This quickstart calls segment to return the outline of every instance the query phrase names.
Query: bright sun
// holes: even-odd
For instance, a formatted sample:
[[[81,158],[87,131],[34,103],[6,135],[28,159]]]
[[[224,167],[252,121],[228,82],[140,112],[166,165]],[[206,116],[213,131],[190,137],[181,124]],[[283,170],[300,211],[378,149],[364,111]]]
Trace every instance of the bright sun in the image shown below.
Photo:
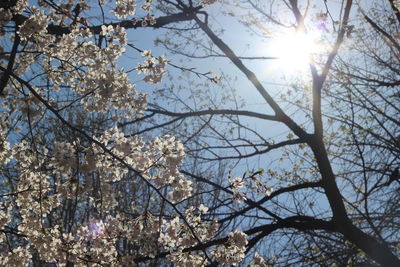
[[[317,33],[286,32],[282,34],[275,36],[272,40],[270,48],[270,54],[278,58],[279,69],[280,68],[285,72],[302,72],[308,70],[308,66],[312,61],[312,56],[317,53],[321,51],[320,47],[317,41]]]

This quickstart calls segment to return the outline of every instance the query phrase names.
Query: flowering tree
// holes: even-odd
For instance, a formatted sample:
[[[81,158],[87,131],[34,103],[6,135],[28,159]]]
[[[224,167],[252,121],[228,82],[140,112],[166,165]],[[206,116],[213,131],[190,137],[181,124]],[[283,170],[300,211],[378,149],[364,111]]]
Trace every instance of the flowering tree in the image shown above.
[[[262,39],[273,39],[283,31],[284,38],[277,36],[279,47],[277,54],[283,59],[285,70],[293,66],[304,51],[312,56],[312,60],[307,59],[307,70],[311,72],[298,81],[291,79],[283,90],[274,88],[273,83],[262,82],[251,69],[261,68],[254,64],[254,60],[276,60],[273,56],[239,56],[223,37],[233,19],[211,24],[216,16],[213,12],[198,12],[194,23],[189,22],[158,42],[173,53],[195,60],[214,59],[212,64],[221,63],[227,70],[229,65],[219,58],[225,58],[236,67],[249,84],[237,83],[226,74],[210,78],[211,82],[219,81],[221,86],[214,95],[200,83],[194,85],[189,81],[187,87],[192,87],[193,105],[189,107],[190,97],[176,100],[185,103],[178,111],[161,104],[148,110],[148,116],[166,115],[172,118],[169,122],[158,125],[171,131],[185,143],[187,155],[196,159],[196,165],[203,165],[193,172],[185,172],[199,182],[210,185],[200,192],[218,191],[207,206],[219,208],[215,214],[226,228],[233,227],[238,221],[249,229],[244,232],[250,235],[247,254],[255,246],[271,263],[286,265],[309,261],[324,265],[353,263],[362,265],[376,263],[389,266],[397,265],[398,216],[397,199],[398,142],[396,134],[398,126],[396,103],[398,94],[396,69],[397,7],[394,0],[379,4],[368,3],[355,9],[353,1],[345,1],[340,5],[325,5],[325,1],[311,1],[309,5],[295,1],[285,1],[281,5],[272,1],[246,1],[238,2],[222,1],[217,10],[223,10],[228,17],[236,18],[256,36]],[[251,85],[262,97],[262,102],[270,112],[247,110],[235,98],[227,109],[217,99],[230,99],[229,87],[243,87],[242,95],[250,94]],[[257,164],[249,163],[248,173],[233,176],[229,171],[219,175],[221,161],[230,161],[239,164],[251,160],[263,162]],[[303,35],[313,35],[315,30],[319,33],[316,47],[322,44],[323,49],[309,51],[314,42],[309,42]],[[270,138],[274,134],[266,124],[285,132],[285,136]],[[263,155],[268,153],[284,162],[276,165],[270,163],[271,159]],[[190,3],[178,1],[176,11],[190,7]],[[237,47],[237,42],[246,41],[244,37],[232,42],[232,47]],[[259,121],[254,128],[245,118]],[[190,118],[197,118],[188,124],[194,127],[183,124]],[[173,91],[164,90],[163,95],[173,95]],[[225,183],[215,176],[226,176]],[[254,55],[255,47],[246,52]],[[194,77],[208,73],[195,72]],[[230,207],[229,212],[221,207]],[[228,33],[226,39],[233,38]],[[318,5],[314,9],[311,3]],[[291,46],[288,42],[297,43]]]
[[[164,264],[169,261],[178,266],[233,265],[240,264],[251,251],[258,250],[246,259],[251,266],[266,266],[268,261],[274,264],[292,264],[299,258],[304,262],[305,252],[293,258],[297,248],[310,252],[311,261],[333,263],[351,259],[358,263],[377,263],[387,266],[398,266],[398,211],[377,212],[386,204],[395,208],[397,202],[381,196],[380,188],[393,192],[378,175],[389,175],[393,181],[398,180],[398,151],[388,157],[393,148],[372,149],[383,142],[372,126],[354,127],[362,120],[368,119],[367,114],[360,117],[351,116],[355,106],[376,115],[375,125],[390,125],[389,134],[399,128],[395,113],[396,105],[389,105],[384,111],[363,100],[364,95],[354,89],[349,92],[355,96],[341,95],[348,86],[357,88],[357,79],[367,82],[376,82],[379,88],[395,87],[397,79],[396,59],[390,65],[394,82],[347,72],[335,65],[340,46],[354,31],[349,21],[352,0],[344,1],[338,21],[333,23],[333,46],[315,62],[310,62],[312,95],[310,102],[295,102],[300,109],[309,113],[305,121],[289,115],[237,55],[211,28],[206,7],[217,1],[145,1],[121,0],[113,2],[68,1],[60,3],[50,0],[36,2],[9,0],[0,4],[1,49],[0,53],[1,131],[0,254],[1,266],[53,265],[62,266],[135,266],[141,263]],[[196,111],[185,101],[174,97],[174,90],[157,90],[165,99],[154,103],[132,83],[130,73],[118,66],[128,47],[140,53],[141,58],[134,70],[144,82],[153,86],[161,83],[168,65],[176,70],[196,76],[216,86],[224,86],[221,76],[174,64],[163,56],[154,56],[150,50],[141,50],[128,41],[129,32],[145,27],[157,29],[167,27],[169,38],[156,40],[169,50],[193,58],[201,56],[185,51],[198,46],[206,51],[205,57],[222,57],[230,60],[260,94],[273,114],[221,107],[198,92],[189,92],[189,97],[197,96],[202,103]],[[225,172],[231,161],[254,157],[283,148],[283,158],[297,161],[285,170],[276,169],[249,171],[240,176]],[[287,139],[275,143],[240,121],[242,116],[280,123],[289,131]],[[238,8],[251,7],[255,13],[238,18],[246,25],[263,30],[262,19],[282,26],[286,23],[265,12],[265,6],[251,0],[242,2]],[[337,98],[326,98],[339,108],[351,105],[351,113],[340,113],[341,117],[332,109],[328,115],[338,117],[327,131],[324,127],[322,94],[331,94]],[[288,27],[307,32],[306,12],[293,0],[284,3],[295,18]],[[397,47],[396,31],[384,31],[374,18],[364,16],[374,31],[376,40],[392,41]],[[341,249],[336,258],[326,259],[329,252],[314,247],[319,241],[331,249],[336,246]],[[354,181],[361,172],[363,176],[362,186],[357,184],[350,193],[339,189],[343,186]],[[160,108],[169,101],[183,104],[186,112]],[[328,27],[329,6],[326,11],[317,13],[320,27]],[[367,148],[389,161],[379,163],[373,155],[363,156]],[[272,240],[283,240],[284,246],[263,242],[274,233],[278,233]],[[326,199],[326,206],[313,210],[312,203]],[[388,103],[392,94],[376,94],[376,98]],[[274,259],[269,251],[286,251],[290,252]],[[340,168],[336,170],[333,152],[340,156]],[[395,135],[388,143],[398,149],[398,139]],[[333,134],[339,126],[347,131],[339,136]],[[228,92],[219,99],[235,101]],[[281,201],[285,193],[293,197],[293,201]],[[171,121],[162,121],[154,116],[173,117]],[[211,41],[213,47],[206,50],[205,37]],[[387,7],[399,14],[392,0]],[[334,138],[339,138],[343,145],[333,148],[327,146],[340,143]],[[190,125],[179,125],[180,121],[191,119]],[[360,161],[363,170],[352,172]],[[346,153],[355,147],[360,150],[356,153]],[[251,134],[242,138],[241,131],[247,131]],[[234,151],[226,157],[224,149]],[[243,148],[253,148],[255,152],[247,152]],[[391,216],[388,224],[383,215]],[[369,215],[371,209],[379,215]],[[378,6],[375,11],[385,14]],[[272,191],[272,180],[277,183]],[[213,121],[218,115],[222,121]],[[374,57],[376,65],[383,68]]]
[[[1,4],[2,53],[1,78],[2,105],[1,136],[2,143],[1,156],[3,169],[1,196],[1,266],[25,266],[32,262],[36,264],[77,265],[135,265],[136,258],[142,257],[153,258],[162,251],[168,251],[173,262],[201,264],[209,257],[206,252],[194,254],[181,252],[185,248],[200,244],[213,237],[218,228],[215,223],[202,221],[201,214],[206,213],[206,208],[179,210],[176,204],[190,196],[193,190],[191,183],[179,170],[185,154],[182,144],[173,137],[168,135],[146,141],[138,136],[126,137],[117,124],[121,118],[133,118],[141,116],[147,104],[146,95],[138,92],[125,71],[117,67],[117,61],[124,52],[127,42],[126,28],[144,27],[149,25],[156,27],[185,18],[183,13],[156,19],[151,15],[151,1],[145,1],[140,8],[148,14],[142,19],[134,22],[135,1],[118,1],[112,6],[105,7],[116,19],[128,19],[114,24],[93,25],[89,18],[80,15],[92,8],[86,1],[57,4],[52,1],[40,1],[34,5],[26,1],[6,1]],[[146,74],[143,80],[151,84],[158,83],[163,75],[166,62],[164,57],[153,57],[149,51],[143,51],[143,62],[136,67],[137,72]],[[137,180],[155,193],[158,199],[140,200],[129,196],[139,188]],[[173,211],[164,215],[163,209],[159,210],[160,215],[155,217],[149,213],[150,205],[161,202]],[[107,122],[91,130],[89,126],[90,116],[101,117]],[[55,128],[53,132],[44,132],[42,127],[49,127],[51,119],[57,121],[60,128]],[[75,108],[81,109],[80,118],[68,118],[68,114]],[[60,131],[69,133],[68,138],[62,138]],[[102,10],[105,3],[98,2],[97,9]],[[117,193],[124,186],[124,191]]]

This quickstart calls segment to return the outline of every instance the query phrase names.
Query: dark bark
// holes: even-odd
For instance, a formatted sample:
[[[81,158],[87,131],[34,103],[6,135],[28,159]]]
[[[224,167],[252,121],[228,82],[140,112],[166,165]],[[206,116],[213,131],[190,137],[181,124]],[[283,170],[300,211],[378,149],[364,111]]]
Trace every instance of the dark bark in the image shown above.
[[[170,15],[162,16],[156,18],[156,23],[152,25],[149,24],[145,27],[152,28],[160,28],[169,24],[174,23],[193,20],[192,14],[198,11],[202,8],[201,6],[197,7],[189,8],[182,12]],[[141,22],[146,19],[139,19],[135,21],[131,20],[124,20],[119,22],[109,23],[98,25],[88,27],[93,34],[98,34],[102,31],[101,26],[105,25],[106,26],[111,25],[115,27],[118,26],[123,27],[126,29],[134,29],[143,27]],[[66,26],[62,26],[53,24],[49,24],[47,29],[48,33],[59,36],[65,34],[71,33],[71,28]],[[22,15],[15,15],[12,20],[18,24],[21,24],[28,18]]]
[[[310,145],[313,151],[321,173],[323,186],[331,208],[333,213],[333,221],[336,230],[344,235],[347,239],[353,243],[375,261],[383,266],[391,267],[396,266],[400,266],[400,261],[391,251],[386,245],[380,243],[375,239],[362,231],[352,223],[347,214],[344,204],[343,199],[335,181],[335,177],[322,140],[315,139],[315,141],[310,143]]]

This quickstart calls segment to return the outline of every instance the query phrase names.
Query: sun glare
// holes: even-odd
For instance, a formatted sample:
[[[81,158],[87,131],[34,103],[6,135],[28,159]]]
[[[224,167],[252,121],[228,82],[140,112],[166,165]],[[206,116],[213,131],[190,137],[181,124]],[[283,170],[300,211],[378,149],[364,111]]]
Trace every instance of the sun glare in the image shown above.
[[[287,32],[276,36],[272,39],[270,50],[271,48],[270,54],[277,57],[278,59],[279,68],[286,72],[302,72],[308,70],[308,66],[312,61],[312,56],[317,53],[321,50],[318,44],[317,39],[317,33],[312,33]]]

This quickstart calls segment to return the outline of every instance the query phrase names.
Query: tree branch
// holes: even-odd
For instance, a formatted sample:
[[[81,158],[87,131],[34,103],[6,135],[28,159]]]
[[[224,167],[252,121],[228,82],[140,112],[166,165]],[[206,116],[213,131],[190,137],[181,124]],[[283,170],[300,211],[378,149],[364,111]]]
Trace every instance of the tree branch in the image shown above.
[[[214,34],[207,24],[203,22],[195,15],[193,15],[193,18],[200,27],[220,50],[231,60],[234,64],[248,79],[254,86],[258,91],[264,99],[274,111],[277,118],[292,130],[298,137],[306,139],[308,138],[308,134],[297,124],[289,117],[287,116],[281,108],[267,91],[257,78],[253,72],[248,69],[230,48],[230,47],[223,42],[219,37]]]
[[[170,15],[162,16],[156,18],[156,22],[154,25],[149,24],[145,27],[154,28],[160,28],[168,24],[179,22],[192,20],[192,13],[199,11],[203,7],[199,6],[186,9],[182,12]],[[118,26],[123,27],[126,29],[134,29],[143,27],[141,23],[147,19],[140,19],[135,21],[133,20],[125,20],[118,22],[102,24],[103,25],[88,26],[89,30],[94,34],[99,34],[103,30],[100,28],[104,25],[107,26],[111,25],[114,27]],[[47,30],[49,34],[60,35],[67,34],[71,32],[71,28],[66,26],[58,26],[60,25],[49,24]],[[15,15],[13,19],[17,24],[21,24],[28,18],[22,15]]]
[[[161,114],[174,117],[184,118],[197,116],[208,115],[236,115],[245,116],[267,120],[275,121],[279,121],[279,120],[276,116],[259,113],[250,111],[240,110],[231,110],[227,109],[215,110],[211,110],[213,109],[199,111],[187,112],[173,112],[165,110],[155,109],[149,108],[145,110],[157,114]],[[119,125],[122,127],[133,123],[136,121],[132,121],[128,122],[122,123]]]

